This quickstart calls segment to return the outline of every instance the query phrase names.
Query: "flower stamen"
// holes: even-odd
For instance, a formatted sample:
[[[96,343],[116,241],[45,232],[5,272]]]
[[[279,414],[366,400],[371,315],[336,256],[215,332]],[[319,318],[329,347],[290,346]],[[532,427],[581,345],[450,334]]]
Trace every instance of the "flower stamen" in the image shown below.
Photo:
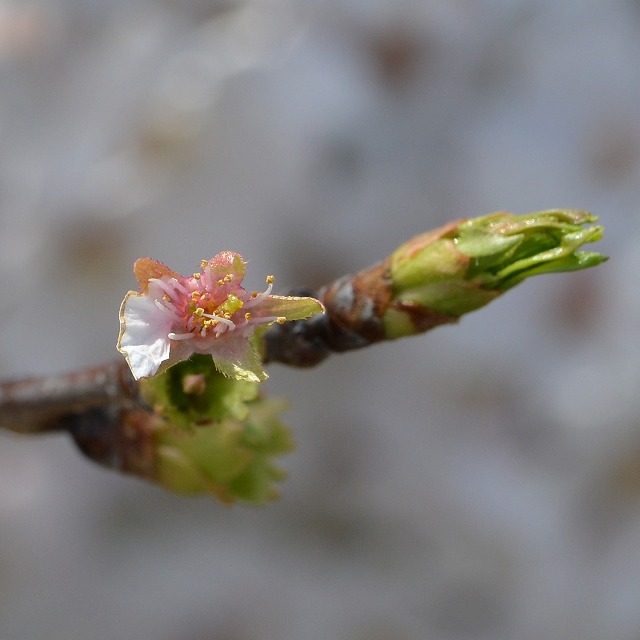
[[[179,333],[169,332],[168,337],[172,340],[186,340],[191,339],[195,337],[195,334],[191,333],[183,333],[177,334]]]
[[[217,323],[221,323],[230,329],[235,329],[236,327],[235,323],[227,317],[209,314],[202,314],[206,317],[211,319]]]
[[[275,279],[274,275],[269,275],[266,277],[267,289],[260,293],[254,291],[250,295],[250,299],[245,304],[246,307],[253,306],[259,303],[268,298],[271,293]]]
[[[177,299],[176,291],[174,287],[169,283],[161,279],[155,278],[151,278],[148,282],[158,285],[165,293],[165,295],[169,296],[170,300],[174,300]]]
[[[184,295],[188,295],[189,291],[175,278],[171,278],[170,282],[174,285],[174,287]]]
[[[180,323],[181,319],[175,311],[170,307],[168,307],[159,300],[155,300],[154,302],[157,308],[163,312],[169,315],[176,323]]]

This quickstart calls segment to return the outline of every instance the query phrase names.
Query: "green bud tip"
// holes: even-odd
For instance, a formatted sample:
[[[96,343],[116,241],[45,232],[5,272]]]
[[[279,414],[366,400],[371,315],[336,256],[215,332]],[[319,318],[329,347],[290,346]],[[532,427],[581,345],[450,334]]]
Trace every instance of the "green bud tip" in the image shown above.
[[[587,212],[576,210],[548,210],[520,216],[503,212],[450,223],[441,228],[416,237],[399,247],[390,258],[390,277],[393,289],[392,300],[383,318],[387,338],[393,338],[422,332],[415,319],[429,312],[439,318],[438,324],[454,321],[462,315],[481,307],[530,276],[577,270],[595,266],[608,258],[597,253],[578,250],[585,244],[597,241],[602,237],[604,227],[593,224],[598,218]]]

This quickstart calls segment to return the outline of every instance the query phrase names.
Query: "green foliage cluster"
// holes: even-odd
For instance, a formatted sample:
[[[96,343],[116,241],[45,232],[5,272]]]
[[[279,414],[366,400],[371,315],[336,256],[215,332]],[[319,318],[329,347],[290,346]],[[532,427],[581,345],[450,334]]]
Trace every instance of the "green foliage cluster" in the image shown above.
[[[280,415],[287,407],[286,400],[265,398],[258,383],[227,378],[217,371],[209,355],[195,355],[159,375],[143,381],[143,396],[159,417],[154,433],[155,453],[155,480],[166,488],[179,493],[210,493],[226,503],[241,502],[263,504],[278,497],[277,483],[284,479],[286,473],[274,464],[274,459],[292,450],[294,446],[289,428],[281,422]]]

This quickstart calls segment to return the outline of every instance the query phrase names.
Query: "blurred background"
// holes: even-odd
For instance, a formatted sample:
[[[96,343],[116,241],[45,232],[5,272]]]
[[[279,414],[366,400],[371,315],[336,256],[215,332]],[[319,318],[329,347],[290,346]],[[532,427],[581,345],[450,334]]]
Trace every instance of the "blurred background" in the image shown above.
[[[636,640],[640,635],[640,255],[633,244],[640,241],[640,3],[636,0],[321,0],[0,0],[0,378],[12,378],[73,370],[116,358],[117,310],[125,292],[136,286],[130,266],[147,254],[186,274],[222,249],[236,250],[249,260],[248,287],[261,288],[265,273],[277,274],[276,287],[316,286],[378,260],[413,235],[458,217],[508,210],[520,213],[555,207],[587,208],[600,216],[607,232],[598,249],[613,259],[595,270],[532,280],[453,327],[334,358],[306,373],[272,365],[268,392],[292,400],[288,418],[299,448],[282,462],[289,472],[281,501],[265,508],[223,507],[210,498],[189,499],[102,469],[83,459],[66,436],[29,438],[0,433],[0,640],[328,640],[514,639]]]

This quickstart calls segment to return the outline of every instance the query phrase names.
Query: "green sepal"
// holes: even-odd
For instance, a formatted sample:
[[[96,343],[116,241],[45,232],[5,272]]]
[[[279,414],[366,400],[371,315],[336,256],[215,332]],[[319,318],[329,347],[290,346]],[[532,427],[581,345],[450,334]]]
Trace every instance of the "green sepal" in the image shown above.
[[[261,316],[267,316],[280,317],[284,318],[288,321],[304,319],[324,312],[324,306],[319,300],[309,297],[300,297],[271,295],[260,304],[260,312]]]
[[[216,370],[211,356],[196,354],[185,361],[178,363],[157,376],[141,381],[141,387],[143,396],[147,402],[179,429],[190,429],[200,423],[219,420],[229,417],[242,420],[247,414],[246,402],[255,399],[259,392],[258,384],[229,378],[221,374]],[[202,382],[199,389],[189,390],[190,377],[198,376]]]
[[[266,399],[260,392],[260,384],[228,378],[217,371],[209,355],[194,355],[188,360],[178,363],[160,375],[140,382],[143,395],[158,417],[154,432],[155,450],[155,480],[164,487],[178,493],[196,494],[209,493],[226,503],[241,501],[260,505],[278,496],[276,484],[286,476],[274,463],[275,458],[292,450],[294,445],[289,428],[281,422],[280,415],[288,405],[282,399]]]
[[[292,450],[295,446],[289,428],[280,421],[279,415],[286,405],[283,401],[257,398],[247,404],[247,417],[243,420],[226,419],[201,425],[189,431],[177,431],[168,424],[157,432],[156,480],[164,487],[179,493],[194,494],[210,493],[226,503],[239,501],[255,504],[263,504],[278,497],[277,484],[287,476],[274,462],[275,458]]]

